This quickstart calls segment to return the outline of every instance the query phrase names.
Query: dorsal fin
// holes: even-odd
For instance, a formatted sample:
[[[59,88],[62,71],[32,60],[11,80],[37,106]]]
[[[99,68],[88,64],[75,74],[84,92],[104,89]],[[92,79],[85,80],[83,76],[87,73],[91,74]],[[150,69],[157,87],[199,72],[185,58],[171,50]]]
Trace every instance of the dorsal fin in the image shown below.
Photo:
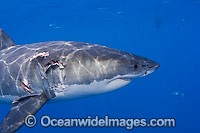
[[[12,39],[0,28],[0,50],[7,48],[11,46],[15,46],[16,45]]]

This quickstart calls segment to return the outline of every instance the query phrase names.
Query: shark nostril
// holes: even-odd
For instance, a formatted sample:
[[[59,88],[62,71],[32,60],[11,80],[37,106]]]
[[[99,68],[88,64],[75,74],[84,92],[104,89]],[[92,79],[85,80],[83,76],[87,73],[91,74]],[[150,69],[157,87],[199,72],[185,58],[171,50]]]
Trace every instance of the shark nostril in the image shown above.
[[[149,65],[142,65],[142,67],[147,67]]]
[[[154,67],[152,65],[148,65],[144,64],[146,65],[142,65],[142,67],[150,68]]]

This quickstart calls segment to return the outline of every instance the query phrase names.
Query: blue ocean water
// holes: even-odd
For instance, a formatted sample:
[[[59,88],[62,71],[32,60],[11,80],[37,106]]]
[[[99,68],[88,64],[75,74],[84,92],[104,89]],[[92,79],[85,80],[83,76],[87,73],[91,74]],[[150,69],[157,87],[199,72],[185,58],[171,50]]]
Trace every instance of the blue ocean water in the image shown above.
[[[20,45],[38,42],[51,41],[77,41],[94,43],[125,51],[157,61],[161,64],[160,68],[155,72],[147,77],[136,79],[129,85],[118,90],[109,93],[91,97],[58,103],[46,104],[36,115],[37,119],[44,115],[49,115],[55,118],[85,118],[89,115],[93,116],[97,115],[101,117],[108,115],[114,118],[176,118],[176,128],[161,127],[151,128],[135,128],[131,131],[124,128],[56,128],[51,127],[45,128],[38,124],[33,128],[23,127],[17,132],[86,132],[90,133],[97,132],[111,132],[122,133],[126,132],[143,133],[186,133],[190,132],[195,133],[200,133],[199,123],[200,117],[200,100],[199,96],[200,90],[199,78],[200,72],[199,52],[200,46],[200,0],[153,0],[149,1],[145,0],[42,0],[19,0],[0,0],[0,27],[6,31],[13,40]],[[0,104],[0,119],[2,120],[12,106],[4,104]]]

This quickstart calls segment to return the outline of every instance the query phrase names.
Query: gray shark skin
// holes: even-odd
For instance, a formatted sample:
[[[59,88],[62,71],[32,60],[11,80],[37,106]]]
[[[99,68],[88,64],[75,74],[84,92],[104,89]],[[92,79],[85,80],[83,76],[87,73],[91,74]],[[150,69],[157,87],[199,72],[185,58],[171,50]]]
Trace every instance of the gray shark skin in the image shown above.
[[[123,87],[132,81],[132,79],[145,76],[155,71],[159,66],[159,64],[148,59],[125,52],[94,44],[70,41],[57,41],[45,42],[23,45],[16,45],[2,29],[0,29],[0,41],[1,45],[0,52],[0,102],[5,103],[12,103],[12,108],[0,125],[0,132],[14,132],[24,125],[24,120],[27,115],[34,114],[48,101],[65,100],[99,94],[111,91]]]

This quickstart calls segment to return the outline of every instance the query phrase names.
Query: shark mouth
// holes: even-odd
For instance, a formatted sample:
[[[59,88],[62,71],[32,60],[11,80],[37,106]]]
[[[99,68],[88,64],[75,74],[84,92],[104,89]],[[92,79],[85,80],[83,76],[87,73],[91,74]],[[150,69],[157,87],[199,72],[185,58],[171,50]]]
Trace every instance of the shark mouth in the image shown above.
[[[109,83],[113,81],[118,80],[131,81],[133,80],[133,77],[125,77],[121,76],[123,77],[118,77],[113,79],[108,82]]]
[[[144,72],[145,73],[134,74],[120,75],[117,76],[108,82],[111,82],[115,80],[120,79],[126,81],[131,81],[135,78],[144,77],[150,74],[156,70],[157,69],[150,69]]]
[[[127,75],[122,75],[124,76],[120,75],[119,75],[115,77],[108,82],[108,84],[114,81],[119,80],[128,81],[129,82],[133,80],[133,79],[138,77],[138,75],[133,75],[129,74]]]

